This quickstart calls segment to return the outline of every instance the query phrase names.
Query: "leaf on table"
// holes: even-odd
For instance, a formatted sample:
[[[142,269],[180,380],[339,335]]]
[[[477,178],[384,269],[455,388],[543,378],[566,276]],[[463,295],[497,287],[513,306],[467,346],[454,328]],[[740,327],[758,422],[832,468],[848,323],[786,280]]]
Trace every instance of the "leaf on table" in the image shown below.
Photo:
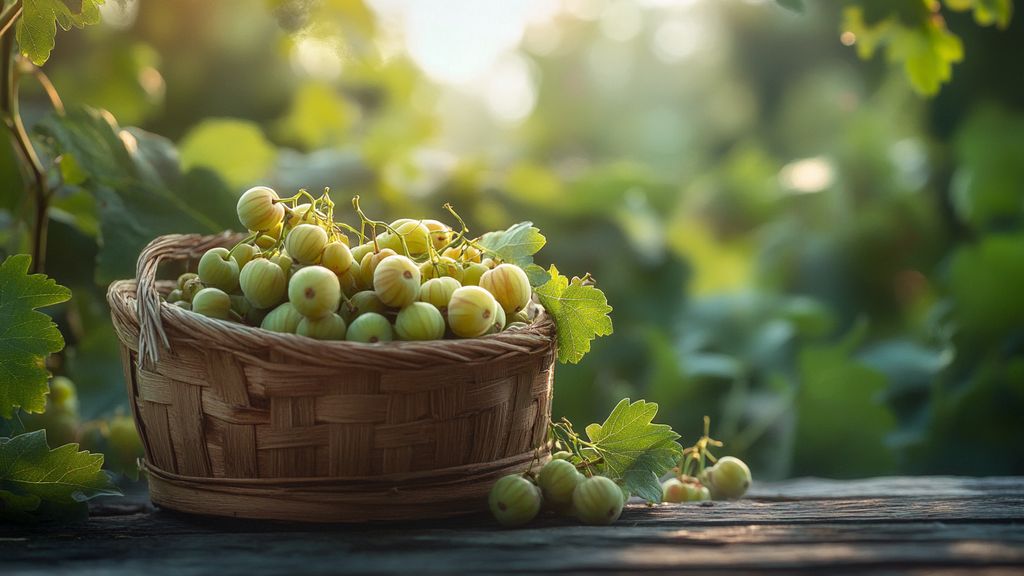
[[[546,239],[532,223],[527,221],[516,224],[503,231],[495,231],[484,234],[479,241],[481,245],[497,255],[504,261],[525,268],[533,263],[533,256],[546,244]]]
[[[590,350],[591,342],[595,337],[610,335],[613,331],[613,324],[609,314],[612,310],[603,292],[577,278],[571,280],[561,275],[553,264],[549,271],[552,279],[535,290],[541,303],[556,323],[559,361],[563,363],[577,363]]]
[[[662,492],[659,477],[672,468],[676,463],[682,448],[677,441],[680,437],[669,425],[651,423],[658,412],[658,405],[642,400],[631,403],[627,397],[619,402],[603,424],[591,424],[586,429],[587,436],[596,447],[602,459],[601,468],[604,474],[614,479],[620,480],[627,491],[652,503],[661,502]]]
[[[0,265],[0,417],[11,418],[18,407],[30,413],[40,413],[45,409],[48,375],[44,357],[64,348],[64,338],[49,316],[35,309],[67,301],[71,296],[71,291],[42,274],[28,274],[31,258],[27,255],[12,255]]]
[[[104,0],[82,0],[73,3],[78,11],[73,10],[65,0],[23,0],[23,14],[17,24],[16,37],[21,53],[38,66],[44,65],[55,45],[57,26],[66,31],[73,27],[80,28],[97,23],[101,20],[99,6],[104,4]]]
[[[68,444],[51,450],[47,445],[45,431],[37,431],[8,438],[0,438],[0,499],[4,504],[0,509],[0,517],[20,516],[11,512],[31,512],[45,504],[50,512],[65,512],[83,508],[86,501],[97,496],[106,495],[121,495],[106,472],[102,471],[103,455],[78,450],[78,444]]]

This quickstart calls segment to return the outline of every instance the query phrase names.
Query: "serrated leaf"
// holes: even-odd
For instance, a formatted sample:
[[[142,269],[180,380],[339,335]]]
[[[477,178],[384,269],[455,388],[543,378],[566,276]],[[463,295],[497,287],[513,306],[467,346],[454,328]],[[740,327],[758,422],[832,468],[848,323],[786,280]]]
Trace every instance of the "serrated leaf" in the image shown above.
[[[641,400],[631,403],[627,398],[620,401],[602,425],[594,424],[587,426],[586,433],[591,442],[595,444],[602,458],[600,466],[603,474],[622,482],[623,487],[632,494],[654,503],[660,502],[662,493],[659,477],[674,466],[682,449],[676,440],[681,437],[667,425],[651,423],[658,412],[658,405]]]
[[[481,245],[497,255],[506,262],[525,268],[533,263],[533,256],[546,244],[546,239],[532,223],[527,221],[516,224],[503,231],[488,232],[481,237],[479,241]]]
[[[577,363],[590,349],[590,343],[595,337],[610,335],[613,331],[613,324],[609,314],[612,310],[603,292],[593,286],[585,285],[578,279],[571,280],[560,275],[556,267],[552,265],[549,271],[552,279],[535,290],[541,303],[556,323],[559,361],[563,363]]]
[[[106,473],[102,471],[103,455],[78,450],[78,444],[68,444],[51,450],[47,445],[45,431],[37,431],[9,438],[0,438],[0,489],[8,494],[2,497],[5,502],[17,504],[23,513],[32,504],[46,504],[52,511],[61,511],[83,507],[86,501],[99,495],[120,495],[119,491]],[[9,512],[5,506],[0,508],[0,517],[6,516]]]
[[[60,351],[64,346],[63,336],[49,316],[35,309],[67,301],[71,295],[71,291],[42,274],[28,274],[31,258],[27,255],[15,255],[7,258],[0,266],[0,417],[11,418],[18,407],[28,412],[40,413],[45,409],[48,375],[44,362],[47,355]]]
[[[23,14],[17,25],[16,37],[21,53],[38,66],[43,65],[48,59],[53,48],[58,24],[65,32],[73,27],[79,28],[98,23],[100,19],[99,5],[104,4],[104,0],[81,0],[75,4],[81,6],[77,13],[63,0],[23,0]]]

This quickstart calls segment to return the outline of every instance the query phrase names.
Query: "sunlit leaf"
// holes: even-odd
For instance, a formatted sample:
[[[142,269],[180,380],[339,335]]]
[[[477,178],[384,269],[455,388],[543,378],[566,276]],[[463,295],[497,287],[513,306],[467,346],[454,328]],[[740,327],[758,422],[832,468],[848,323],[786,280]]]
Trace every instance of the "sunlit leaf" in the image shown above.
[[[58,25],[64,30],[69,30],[73,27],[82,28],[100,21],[99,5],[104,4],[104,0],[83,0],[75,3],[77,12],[64,0],[23,0],[23,14],[17,25],[16,36],[21,52],[36,65],[40,66],[48,60],[54,45]]]
[[[503,231],[488,232],[480,238],[479,243],[502,260],[524,268],[533,263],[533,256],[546,244],[546,239],[531,222],[520,222]]]
[[[276,154],[276,149],[266,138],[258,125],[252,122],[222,118],[206,119],[187,133],[180,143],[180,154],[182,167],[186,170],[199,167],[212,170],[221,176],[231,187],[240,190],[246,186],[263,180],[273,167]]]
[[[660,502],[662,493],[659,477],[675,465],[682,447],[676,441],[680,437],[669,425],[651,423],[658,411],[658,405],[641,400],[631,404],[628,398],[620,401],[602,425],[592,424],[585,429],[590,441],[594,443],[602,459],[599,468],[603,474],[621,481],[628,492],[654,503]]]
[[[308,83],[301,85],[294,97],[288,113],[277,123],[278,131],[285,140],[299,144],[303,149],[314,149],[341,143],[347,138],[349,131],[359,112],[355,106],[346,100],[337,89],[323,83]]]
[[[607,304],[606,296],[596,287],[584,284],[578,279],[571,280],[561,275],[553,264],[550,269],[551,280],[535,290],[542,304],[555,321],[557,328],[558,352],[560,363],[578,363],[590,349],[591,342],[595,337],[610,335],[613,330],[612,320],[609,315],[613,308]]]

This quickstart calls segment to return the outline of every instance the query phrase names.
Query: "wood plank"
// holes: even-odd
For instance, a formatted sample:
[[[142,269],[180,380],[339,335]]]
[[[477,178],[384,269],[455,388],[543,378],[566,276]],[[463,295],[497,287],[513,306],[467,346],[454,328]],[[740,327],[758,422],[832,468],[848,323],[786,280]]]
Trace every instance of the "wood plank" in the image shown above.
[[[501,530],[485,515],[456,520],[363,526],[318,526],[196,517],[156,510],[146,505],[144,491],[122,499],[102,499],[87,522],[60,527],[0,525],[0,571],[5,575],[41,576],[60,572],[191,576],[206,573],[215,565],[218,573],[251,575],[301,572],[310,574],[407,572],[411,567],[421,573],[511,573],[531,571],[564,574],[605,573],[697,573],[713,571],[747,574],[962,574],[999,576],[1024,573],[1024,478],[883,478],[860,481],[826,481],[810,479],[758,485],[751,499],[706,504],[649,506],[631,502],[619,523],[610,527],[582,526],[568,518],[545,517],[520,530]]]

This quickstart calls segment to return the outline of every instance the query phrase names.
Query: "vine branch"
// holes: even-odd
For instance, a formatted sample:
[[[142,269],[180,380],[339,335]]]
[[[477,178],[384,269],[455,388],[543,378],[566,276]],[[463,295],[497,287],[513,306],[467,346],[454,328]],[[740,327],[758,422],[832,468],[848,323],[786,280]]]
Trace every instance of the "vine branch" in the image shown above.
[[[49,203],[51,196],[45,169],[35,149],[25,128],[20,114],[18,85],[19,75],[14,35],[12,29],[23,9],[21,0],[17,0],[0,15],[0,114],[14,141],[16,150],[23,165],[27,167],[31,176],[35,212],[32,233],[32,252],[33,268],[35,272],[42,272],[45,266],[45,261]]]

